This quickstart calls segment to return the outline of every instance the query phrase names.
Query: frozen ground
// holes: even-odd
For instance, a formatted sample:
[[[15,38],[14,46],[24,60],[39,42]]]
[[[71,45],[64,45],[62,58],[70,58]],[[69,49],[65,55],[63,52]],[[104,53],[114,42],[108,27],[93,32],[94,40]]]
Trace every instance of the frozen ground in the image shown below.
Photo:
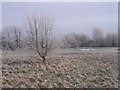
[[[31,51],[21,51],[20,53],[16,51],[10,52],[9,50],[7,53],[3,53],[3,57],[2,61],[3,61],[2,69],[3,83],[2,81],[3,87],[35,87],[33,88],[42,87],[70,87],[75,88],[80,87],[78,88],[89,87],[93,87],[117,88],[118,86],[118,53],[116,48],[87,48],[87,51],[85,48],[79,49],[81,48],[77,48],[75,49],[57,49],[53,51],[52,51],[51,55],[48,56],[46,60],[46,64],[43,64],[41,58],[33,52]]]
[[[0,86],[2,86],[2,50],[0,50]]]

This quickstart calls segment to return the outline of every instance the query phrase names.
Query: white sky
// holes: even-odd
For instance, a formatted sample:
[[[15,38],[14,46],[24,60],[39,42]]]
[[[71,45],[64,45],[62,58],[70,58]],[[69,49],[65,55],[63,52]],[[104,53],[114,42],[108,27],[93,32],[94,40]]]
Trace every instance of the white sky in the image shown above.
[[[0,31],[2,27],[2,3],[0,1]]]
[[[119,0],[0,0],[3,2],[119,2]]]
[[[85,2],[71,3],[73,2],[61,3],[47,3],[49,2],[44,3],[40,2],[29,3],[5,3],[1,4],[4,5],[1,7],[3,11],[2,12],[3,18],[2,16],[3,21],[2,22],[3,26],[14,25],[20,25],[24,22],[24,18],[26,15],[35,11],[42,12],[46,12],[51,14],[55,19],[55,32],[58,33],[62,34],[72,32],[84,33],[91,34],[91,31],[95,28],[101,28],[105,33],[110,32],[117,32],[118,22],[118,5],[117,0],[110,0],[114,2],[107,2],[109,0],[103,0],[107,3],[100,3],[102,2],[96,3],[96,2],[101,0],[90,0],[93,1],[97,1],[95,2],[86,2],[89,0],[84,0],[84,1]],[[9,1],[7,0],[2,0],[5,1]],[[70,0],[68,1],[72,1],[74,0]],[[81,0],[79,1],[83,1],[83,0]],[[13,1],[15,0],[11,0]],[[32,1],[34,0],[30,0]],[[39,0],[41,1],[43,0]]]

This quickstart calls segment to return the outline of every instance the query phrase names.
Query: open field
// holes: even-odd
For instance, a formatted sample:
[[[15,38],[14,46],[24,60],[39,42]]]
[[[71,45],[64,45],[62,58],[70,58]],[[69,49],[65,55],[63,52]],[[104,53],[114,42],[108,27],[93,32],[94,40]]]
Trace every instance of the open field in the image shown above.
[[[80,49],[76,48],[78,49],[58,49],[53,51],[52,54],[48,56],[46,60],[46,64],[42,64],[42,59],[36,54],[34,52],[25,50],[20,52],[14,51],[3,52],[2,60],[3,64],[2,67],[3,87],[29,87],[27,88],[33,87],[37,88],[38,87],[64,87],[70,87],[75,88],[80,87],[78,88],[90,87],[95,88],[93,87],[101,88],[105,87],[106,88],[117,88],[118,86],[118,53],[116,48],[98,48],[84,49]]]

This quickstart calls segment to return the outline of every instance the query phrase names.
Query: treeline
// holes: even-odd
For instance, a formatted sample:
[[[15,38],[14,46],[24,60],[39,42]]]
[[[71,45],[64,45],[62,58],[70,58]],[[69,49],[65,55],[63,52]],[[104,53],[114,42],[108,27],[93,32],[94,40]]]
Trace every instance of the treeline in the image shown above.
[[[67,47],[71,48],[80,47],[117,47],[118,45],[118,37],[117,33],[109,33],[105,35],[104,34],[101,29],[95,28],[97,29],[94,29],[91,36],[93,36],[91,38],[87,35],[85,34],[71,33],[64,36],[62,40],[63,44],[63,48],[67,48]]]
[[[9,26],[11,27],[6,27],[2,29],[2,33],[1,42],[0,44],[2,49],[5,50],[14,50],[20,48],[22,48],[23,41],[22,40],[22,35],[23,37],[22,33],[21,28],[16,26]]]
[[[104,34],[102,31],[103,30],[98,29],[94,29],[91,36],[93,37],[89,37],[89,36],[85,34],[71,33],[67,34],[63,36],[61,41],[62,45],[60,47],[64,48],[68,48],[85,47],[117,47],[118,45],[118,37],[117,33],[109,33],[105,35]],[[30,39],[32,38],[29,38],[29,34],[27,34],[24,30],[23,31],[21,27],[15,26],[11,26],[3,28],[1,35],[2,34],[0,45],[0,49],[1,48],[4,50],[14,50],[26,48],[28,49],[32,49],[31,41]]]

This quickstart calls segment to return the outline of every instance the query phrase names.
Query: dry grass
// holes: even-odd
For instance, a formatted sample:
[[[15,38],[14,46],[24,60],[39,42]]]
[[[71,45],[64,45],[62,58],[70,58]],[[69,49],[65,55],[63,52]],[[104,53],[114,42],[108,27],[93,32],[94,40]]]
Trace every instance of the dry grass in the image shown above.
[[[118,63],[117,55],[117,51],[113,51],[112,48],[109,52],[108,50],[110,49],[98,49],[95,51],[80,51],[77,49],[61,49],[53,51],[53,53],[47,57],[46,64],[43,64],[41,58],[37,56],[34,52],[30,51],[21,51],[20,53],[16,52],[13,52],[3,53],[3,65],[2,70],[3,80],[2,85],[3,83],[3,87],[30,87],[28,88],[36,87],[34,88],[41,87],[49,87],[47,88],[54,87],[72,87],[76,88],[78,87],[82,88],[87,87],[100,87],[113,88],[117,88],[118,86],[118,67],[117,63]]]

